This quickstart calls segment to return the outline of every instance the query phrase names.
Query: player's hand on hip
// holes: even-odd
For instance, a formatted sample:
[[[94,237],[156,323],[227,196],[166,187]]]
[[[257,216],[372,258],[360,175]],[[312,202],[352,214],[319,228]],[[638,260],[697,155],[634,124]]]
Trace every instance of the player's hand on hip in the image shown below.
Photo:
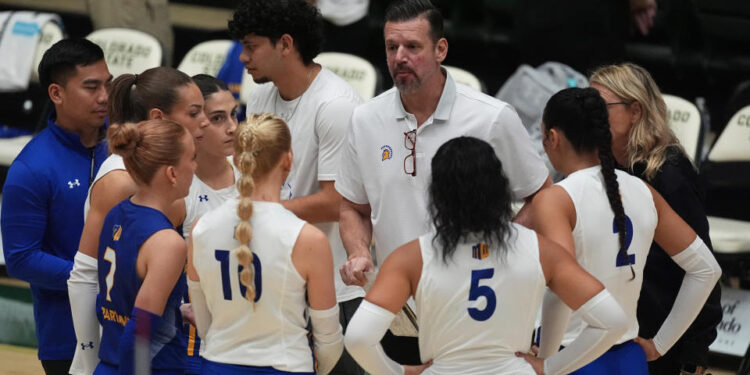
[[[403,365],[405,375],[418,375],[422,373],[426,369],[432,365],[432,360],[428,361],[428,362],[421,365]]]
[[[516,357],[520,357],[527,361],[530,364],[537,375],[544,375],[544,359],[538,358],[532,353],[528,353],[516,352],[515,355]]]
[[[179,306],[179,308],[182,315],[183,320],[195,326],[195,316],[192,307],[193,306],[189,303],[185,303]]]
[[[653,361],[661,357],[661,354],[656,350],[655,345],[652,339],[646,339],[639,337],[634,338],[634,342],[641,346],[645,353],[647,361]]]
[[[374,271],[374,266],[371,258],[364,256],[352,256],[340,269],[341,277],[345,284],[352,285],[365,286],[367,282],[367,278],[364,272],[369,272]]]

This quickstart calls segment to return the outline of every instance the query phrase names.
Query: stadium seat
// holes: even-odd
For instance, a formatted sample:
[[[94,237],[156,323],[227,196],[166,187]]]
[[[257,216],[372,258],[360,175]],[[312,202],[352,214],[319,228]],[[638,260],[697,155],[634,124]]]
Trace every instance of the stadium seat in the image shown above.
[[[32,136],[30,135],[21,136],[10,138],[6,138],[0,139],[0,166],[10,166],[13,161],[16,157],[30,140],[31,140]]]
[[[229,50],[232,45],[232,40],[210,40],[196,45],[190,49],[180,63],[177,69],[191,76],[198,74],[207,74],[212,76],[216,76],[223,64]]]
[[[106,28],[97,30],[89,34],[87,38],[100,46],[104,50],[105,60],[112,75],[115,77],[125,73],[139,73],[147,69],[160,66],[162,65],[163,52],[160,44],[156,38],[146,33],[136,30],[121,28]]]
[[[747,196],[747,192],[750,188],[750,106],[746,106],[734,115],[721,134],[708,155],[707,159],[701,166],[701,174],[706,181],[708,189],[707,208],[709,219],[710,235],[717,258],[725,269],[725,274],[739,276],[741,281],[750,281],[750,200]]]
[[[702,135],[702,127],[700,113],[694,104],[680,97],[665,94],[663,96],[667,109],[668,124],[677,137],[690,159],[695,166],[700,160],[700,155]]]
[[[442,65],[450,73],[454,80],[454,81],[465,85],[475,89],[479,91],[484,92],[484,86],[480,80],[473,74],[463,69],[457,67]]]
[[[64,35],[62,28],[57,23],[49,22],[44,25],[41,31],[40,39],[36,49],[35,57],[34,58],[31,73],[30,82],[37,83],[39,82],[38,72],[37,68],[45,52],[55,43],[63,39]]]
[[[350,54],[334,52],[325,52],[320,54],[313,60],[330,70],[344,79],[357,91],[364,100],[368,100],[375,96],[378,86],[378,73],[374,66],[366,60],[360,57]]]

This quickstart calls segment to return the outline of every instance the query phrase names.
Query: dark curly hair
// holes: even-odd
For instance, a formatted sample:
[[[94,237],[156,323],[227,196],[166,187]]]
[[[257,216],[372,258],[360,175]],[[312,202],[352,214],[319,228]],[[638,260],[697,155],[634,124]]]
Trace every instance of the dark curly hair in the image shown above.
[[[504,244],[511,233],[512,210],[510,205],[512,200],[508,181],[503,172],[501,163],[491,146],[484,141],[471,137],[459,137],[448,141],[440,147],[431,161],[432,177],[429,187],[430,202],[429,207],[432,221],[436,232],[433,242],[437,242],[442,250],[442,258],[446,263],[455,251],[457,244],[471,234],[479,235],[484,242],[500,247]]]
[[[626,218],[619,191],[619,186],[615,172],[615,160],[611,150],[612,137],[608,120],[608,110],[605,102],[601,97],[598,91],[592,88],[567,88],[557,93],[550,98],[545,107],[542,120],[545,125],[545,133],[551,129],[556,128],[563,132],[576,152],[582,153],[597,151],[601,165],[601,171],[609,204],[615,216],[614,225],[617,230],[620,248],[617,257],[630,265],[631,272],[634,279],[635,275],[632,263],[628,257],[626,245],[627,227]]]
[[[304,64],[309,65],[313,59],[320,52],[323,41],[323,27],[322,18],[317,8],[304,0],[243,0],[233,14],[233,18],[228,24],[230,36],[236,40],[241,40],[247,35],[253,33],[259,36],[268,37],[273,45],[285,34],[289,34],[292,38],[295,46],[301,57]]]

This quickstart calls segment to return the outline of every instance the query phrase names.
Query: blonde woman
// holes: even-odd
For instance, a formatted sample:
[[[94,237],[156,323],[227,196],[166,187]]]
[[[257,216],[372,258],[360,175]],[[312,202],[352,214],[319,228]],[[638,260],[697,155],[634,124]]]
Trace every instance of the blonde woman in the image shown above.
[[[183,127],[175,122],[163,120],[151,120],[138,123],[112,124],[108,130],[110,150],[123,157],[127,170],[137,185],[135,194],[115,206],[105,217],[98,243],[97,262],[99,286],[96,309],[102,328],[99,362],[94,374],[120,374],[143,373],[150,366],[152,374],[183,374],[185,343],[181,331],[182,321],[179,309],[185,286],[183,271],[186,258],[186,244],[166,214],[173,202],[186,196],[195,170],[195,148],[191,134]],[[137,363],[136,335],[139,339],[145,336],[148,343],[147,355]]]
[[[648,182],[698,235],[709,248],[711,247],[704,205],[705,192],[692,165],[667,124],[666,106],[659,89],[649,73],[638,65],[626,63],[619,65],[612,65],[599,68],[590,77],[591,86],[599,91],[607,106],[612,137],[612,151],[618,164],[630,173]],[[637,316],[640,327],[639,337],[653,338],[669,313],[682,283],[684,272],[657,244],[653,243],[644,269],[643,284],[638,305]],[[720,288],[716,285],[698,316],[682,337],[670,351],[648,359],[650,372],[655,374],[676,375],[683,371],[690,373],[703,373],[707,363],[708,347],[716,337],[716,326],[721,321]]]
[[[237,184],[240,196],[205,214],[194,224],[189,242],[188,282],[198,333],[204,339],[200,354],[204,358],[202,374],[311,373],[316,371],[307,337],[307,314],[310,318],[318,373],[328,373],[340,356],[343,346],[333,281],[333,259],[327,239],[320,230],[300,219],[280,204],[281,187],[291,168],[292,159],[290,131],[286,123],[271,114],[252,115],[236,130],[234,143],[235,163],[242,175]]]

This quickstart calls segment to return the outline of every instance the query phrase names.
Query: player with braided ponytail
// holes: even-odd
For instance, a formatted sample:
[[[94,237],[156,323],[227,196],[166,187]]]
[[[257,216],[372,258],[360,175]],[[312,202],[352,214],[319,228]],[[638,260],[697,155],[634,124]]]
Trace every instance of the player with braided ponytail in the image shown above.
[[[722,272],[704,243],[695,233],[666,203],[659,193],[641,180],[616,169],[611,147],[612,140],[609,127],[607,105],[595,89],[570,88],[558,92],[548,102],[543,115],[543,145],[554,167],[568,176],[554,186],[538,194],[533,203],[534,225],[538,232],[560,244],[573,255],[584,268],[602,282],[626,312],[629,320],[628,330],[606,354],[574,373],[579,374],[648,374],[647,362],[658,358],[676,342],[695,318]],[[686,271],[685,280],[670,314],[654,338],[648,340],[638,337],[636,310],[643,277],[643,270],[652,240],[660,244],[667,254]],[[540,357],[544,358],[557,352],[561,342],[566,347],[581,333],[583,322],[578,312],[572,313],[554,294],[548,293],[544,297]]]
[[[237,181],[238,198],[229,200],[205,214],[194,224],[188,245],[188,284],[198,332],[203,341],[200,354],[205,360],[202,367],[202,374],[304,373],[311,374],[315,371],[307,337],[307,314],[311,320],[317,373],[327,374],[343,352],[343,342],[333,279],[333,258],[328,240],[320,230],[297,217],[280,204],[281,187],[291,170],[292,159],[290,130],[285,122],[271,114],[250,115],[237,129],[234,140],[234,162],[242,175]]]

